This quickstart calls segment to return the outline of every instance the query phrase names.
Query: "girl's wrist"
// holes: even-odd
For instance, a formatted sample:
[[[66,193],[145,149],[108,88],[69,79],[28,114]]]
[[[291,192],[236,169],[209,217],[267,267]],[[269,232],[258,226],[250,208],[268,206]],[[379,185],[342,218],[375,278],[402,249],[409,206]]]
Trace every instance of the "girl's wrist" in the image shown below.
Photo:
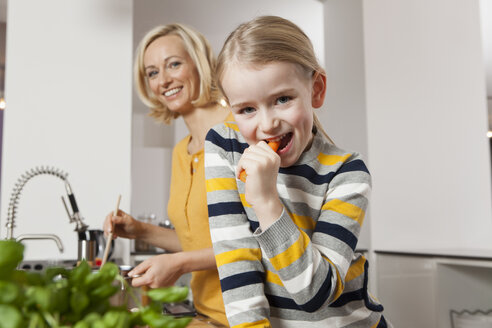
[[[261,229],[264,230],[274,223],[281,215],[283,211],[283,206],[278,198],[271,201],[262,202],[262,203],[254,206],[253,208],[258,219]]]

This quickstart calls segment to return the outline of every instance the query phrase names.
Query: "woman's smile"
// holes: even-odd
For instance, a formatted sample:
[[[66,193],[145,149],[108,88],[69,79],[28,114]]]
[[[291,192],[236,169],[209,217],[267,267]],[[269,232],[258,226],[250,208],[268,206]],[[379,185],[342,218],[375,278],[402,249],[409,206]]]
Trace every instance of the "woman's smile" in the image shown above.
[[[182,87],[176,87],[178,88],[173,88],[169,90],[164,92],[164,96],[166,97],[170,97],[178,93],[182,90]]]

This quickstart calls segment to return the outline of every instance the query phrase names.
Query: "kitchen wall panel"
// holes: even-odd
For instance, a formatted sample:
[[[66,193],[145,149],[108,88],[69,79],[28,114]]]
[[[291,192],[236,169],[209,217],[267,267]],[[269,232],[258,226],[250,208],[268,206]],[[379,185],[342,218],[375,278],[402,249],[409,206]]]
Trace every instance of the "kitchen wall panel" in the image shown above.
[[[479,1],[461,0],[417,0],[413,1],[373,0],[365,1],[363,14],[364,28],[367,116],[368,132],[368,153],[374,180],[372,204],[372,245],[375,250],[408,250],[431,249],[437,253],[447,249],[467,250],[472,257],[476,249],[492,250],[492,205],[489,142],[487,136],[487,116],[484,71],[481,38]]]
[[[8,103],[4,118],[4,136],[2,163],[0,227],[1,237],[6,237],[5,225],[10,193],[17,179],[27,170],[40,165],[54,166],[67,172],[81,212],[90,228],[101,228],[104,217],[114,209],[118,194],[122,194],[121,209],[128,209],[130,203],[131,113],[132,19],[132,0],[79,0],[69,1],[57,0],[41,1],[17,0],[9,2],[7,22],[7,41],[6,96]],[[26,184],[20,198],[14,236],[26,233],[54,233],[60,236],[65,246],[65,253],[60,256],[53,242],[27,241],[26,259],[66,258],[73,259],[77,257],[77,236],[69,222],[60,198],[65,192],[62,181],[51,176],[38,176]],[[122,243],[121,252],[129,246]]]

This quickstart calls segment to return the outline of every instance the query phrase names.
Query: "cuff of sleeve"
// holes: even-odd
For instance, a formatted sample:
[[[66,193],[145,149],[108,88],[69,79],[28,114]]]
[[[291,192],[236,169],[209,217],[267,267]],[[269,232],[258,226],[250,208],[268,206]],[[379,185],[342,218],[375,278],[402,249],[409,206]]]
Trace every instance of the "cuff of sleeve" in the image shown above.
[[[299,238],[299,230],[290,217],[284,209],[280,217],[273,224],[263,231],[259,228],[255,231],[254,236],[268,257],[272,257],[276,255],[278,249],[283,249],[285,244],[291,244]]]

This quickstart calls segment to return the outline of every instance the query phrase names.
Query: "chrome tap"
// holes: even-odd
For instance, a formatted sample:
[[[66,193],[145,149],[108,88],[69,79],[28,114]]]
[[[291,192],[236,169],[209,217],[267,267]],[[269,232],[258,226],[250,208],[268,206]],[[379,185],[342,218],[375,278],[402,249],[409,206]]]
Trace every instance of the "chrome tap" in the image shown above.
[[[13,230],[15,226],[15,220],[17,212],[17,208],[19,197],[23,187],[29,180],[35,176],[45,174],[53,175],[61,179],[65,182],[65,186],[73,211],[73,216],[69,212],[70,223],[75,222],[76,226],[75,231],[84,231],[89,227],[84,223],[82,221],[83,219],[80,214],[73,194],[67,179],[67,174],[60,170],[42,166],[27,171],[23,174],[21,176],[16,183],[12,192],[9,204],[6,227],[7,227],[7,239],[14,239]],[[35,239],[46,239],[46,235],[38,235],[44,237]],[[63,246],[58,245],[61,250]],[[52,239],[50,236],[48,239]]]
[[[24,240],[44,240],[49,239],[47,240],[52,240],[56,243],[60,253],[64,253],[64,248],[61,239],[57,236],[53,234],[23,234],[18,236],[15,240],[18,242],[20,242]]]

